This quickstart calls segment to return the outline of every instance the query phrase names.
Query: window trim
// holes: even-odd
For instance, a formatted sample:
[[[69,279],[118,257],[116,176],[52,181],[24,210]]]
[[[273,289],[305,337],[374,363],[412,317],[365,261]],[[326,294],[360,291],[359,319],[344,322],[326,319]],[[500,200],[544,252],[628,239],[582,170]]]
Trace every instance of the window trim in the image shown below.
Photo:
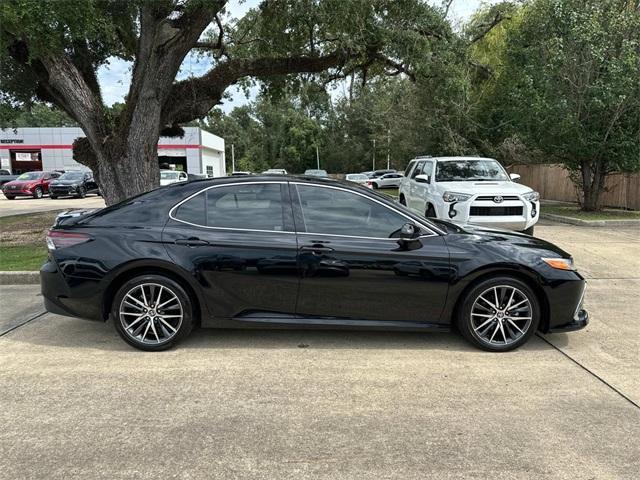
[[[307,232],[306,221],[304,218],[300,196],[297,186],[299,185],[316,187],[317,188],[325,188],[343,191],[360,196],[377,203],[383,207],[396,213],[413,223],[416,223],[426,230],[430,232],[430,234],[421,235],[416,238],[424,238],[440,235],[434,229],[408,216],[404,213],[368,195],[349,189],[335,186],[301,182],[290,182],[290,184],[296,186],[296,200],[299,205],[304,225],[305,232],[299,231],[298,234],[303,235],[329,236],[334,237],[363,239],[374,240],[384,240],[397,242],[399,238],[379,237],[370,237],[349,235]]]
[[[270,230],[229,227],[219,227],[196,224],[179,219],[174,216],[175,210],[188,201],[198,195],[211,189],[216,188],[241,185],[270,184],[288,185],[288,182],[284,181],[256,181],[252,182],[242,182],[226,183],[218,185],[213,185],[198,191],[179,202],[170,209],[169,214],[169,218],[175,221],[196,227],[217,230],[245,231],[252,232],[261,232],[273,234],[296,234],[296,231],[278,230]]]

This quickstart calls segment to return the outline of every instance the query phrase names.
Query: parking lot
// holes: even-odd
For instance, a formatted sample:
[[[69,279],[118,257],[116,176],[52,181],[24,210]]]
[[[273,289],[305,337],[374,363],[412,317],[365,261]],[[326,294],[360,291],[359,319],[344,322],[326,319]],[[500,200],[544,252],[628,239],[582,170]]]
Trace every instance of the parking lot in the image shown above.
[[[317,478],[326,479],[359,478],[443,479],[448,478],[559,478],[574,479],[637,478],[640,467],[640,299],[640,229],[607,229],[548,224],[537,226],[536,235],[552,241],[573,254],[579,269],[589,280],[586,304],[592,323],[583,331],[535,337],[520,351],[494,355],[473,349],[455,334],[437,334],[364,332],[199,330],[175,350],[149,354],[132,349],[118,338],[112,326],[42,313],[37,286],[1,286],[0,339],[0,478]]]
[[[36,199],[29,197],[17,197],[13,200],[8,200],[4,195],[0,194],[0,217],[30,213],[64,209],[91,208],[101,208],[105,206],[103,198],[92,194],[83,199],[79,198],[64,197],[53,200],[47,197],[40,199]]]

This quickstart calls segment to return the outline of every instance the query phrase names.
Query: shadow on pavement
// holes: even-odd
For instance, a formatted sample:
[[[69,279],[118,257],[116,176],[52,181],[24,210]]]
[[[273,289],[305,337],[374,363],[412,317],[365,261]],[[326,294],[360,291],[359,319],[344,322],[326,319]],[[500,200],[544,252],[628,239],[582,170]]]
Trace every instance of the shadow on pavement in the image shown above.
[[[456,333],[420,332],[392,332],[345,330],[219,329],[204,329],[200,328],[192,332],[190,336],[173,350],[274,349],[371,349],[384,351],[395,350],[422,350],[476,352],[481,352],[469,344]],[[111,322],[104,323],[68,318],[49,314],[3,337],[7,340],[54,347],[81,349],[85,348],[112,351],[138,351],[124,342],[116,333]],[[547,350],[551,348],[535,336],[519,350]],[[487,351],[486,355],[495,355]]]

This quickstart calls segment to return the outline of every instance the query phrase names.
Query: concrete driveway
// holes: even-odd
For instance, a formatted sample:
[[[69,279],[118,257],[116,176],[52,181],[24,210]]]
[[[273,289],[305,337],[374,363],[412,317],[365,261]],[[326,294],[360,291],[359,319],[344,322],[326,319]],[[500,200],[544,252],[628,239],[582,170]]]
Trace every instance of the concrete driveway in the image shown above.
[[[640,280],[640,231],[593,229],[550,225],[538,227],[537,234],[573,252],[580,268],[590,280],[586,305],[592,316],[592,324],[581,332],[536,337],[521,350],[505,354],[488,354],[471,348],[455,334],[376,333],[309,331],[198,331],[177,349],[159,354],[142,353],[125,346],[110,326],[45,314],[0,337],[0,478],[254,478],[299,479],[396,478],[403,479],[490,478],[519,479],[559,478],[574,479],[636,478],[640,467],[640,330],[638,323]],[[32,287],[1,287],[3,309],[21,295],[40,302]],[[34,318],[23,310],[0,318]]]
[[[70,198],[64,197],[53,200],[48,197],[40,199],[36,199],[28,197],[17,197],[13,200],[9,200],[0,193],[0,217],[23,214],[56,210],[84,208],[103,208],[105,205],[103,198],[96,195],[89,195],[83,199]]]

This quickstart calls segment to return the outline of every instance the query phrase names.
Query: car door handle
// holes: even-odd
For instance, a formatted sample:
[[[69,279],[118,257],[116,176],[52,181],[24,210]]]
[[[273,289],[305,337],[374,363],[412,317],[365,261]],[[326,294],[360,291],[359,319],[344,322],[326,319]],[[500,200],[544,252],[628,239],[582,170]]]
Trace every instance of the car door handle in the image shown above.
[[[328,246],[315,244],[317,245],[308,245],[300,247],[301,251],[305,252],[305,251],[314,253],[325,253],[332,252],[335,250],[334,249]]]
[[[177,245],[189,246],[190,247],[205,246],[210,244],[208,241],[199,239],[200,238],[194,237],[189,237],[191,238],[186,238],[176,239],[174,243]]]

